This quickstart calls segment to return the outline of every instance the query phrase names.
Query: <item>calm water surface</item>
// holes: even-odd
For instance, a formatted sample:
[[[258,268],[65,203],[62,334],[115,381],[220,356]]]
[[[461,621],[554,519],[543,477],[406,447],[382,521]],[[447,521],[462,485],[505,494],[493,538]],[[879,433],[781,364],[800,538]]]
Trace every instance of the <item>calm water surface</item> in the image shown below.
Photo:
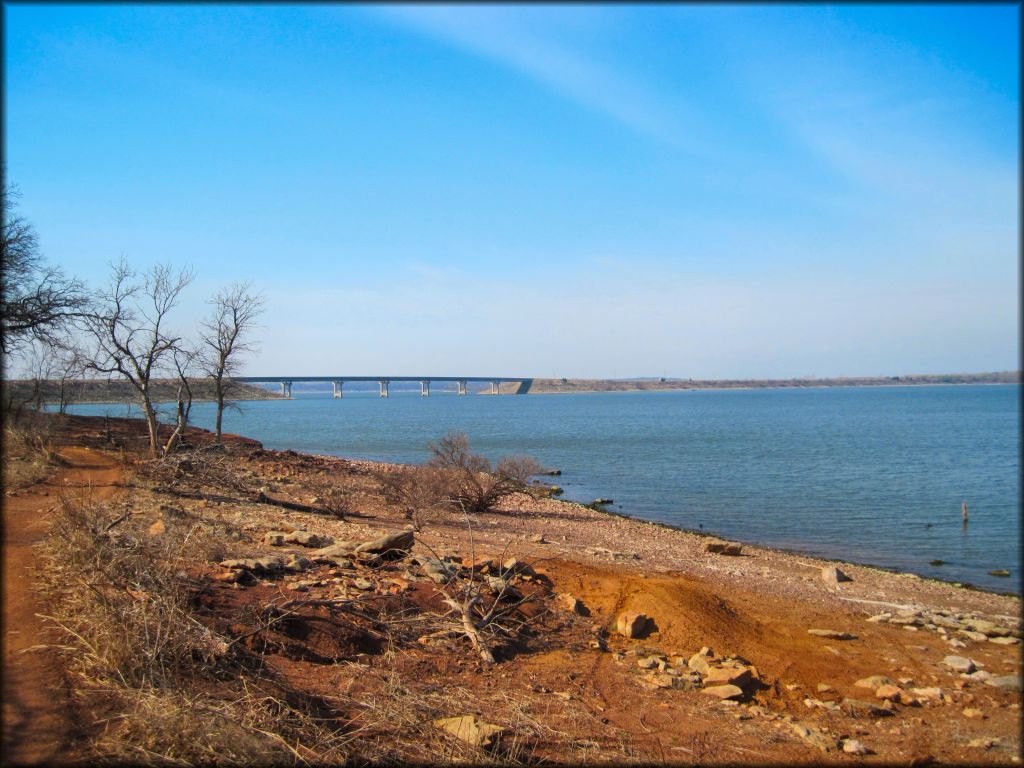
[[[300,394],[295,400],[247,402],[225,416],[225,430],[259,439],[266,447],[385,461],[420,462],[427,458],[426,444],[452,429],[466,432],[474,449],[494,459],[508,453],[527,453],[564,473],[555,480],[572,500],[615,499],[614,509],[628,515],[714,533],[744,541],[898,569],[1002,591],[1020,592],[1020,389],[1018,385],[793,389],[459,397],[439,391],[424,399],[416,393],[395,393],[385,400],[371,393],[348,393],[339,401],[326,394]],[[125,406],[82,405],[71,408],[78,413],[125,415]],[[208,428],[214,423],[211,404],[196,403],[192,422]],[[971,514],[968,528],[961,525],[961,504],[966,499]],[[993,569],[1010,569],[1011,579],[988,576]]]

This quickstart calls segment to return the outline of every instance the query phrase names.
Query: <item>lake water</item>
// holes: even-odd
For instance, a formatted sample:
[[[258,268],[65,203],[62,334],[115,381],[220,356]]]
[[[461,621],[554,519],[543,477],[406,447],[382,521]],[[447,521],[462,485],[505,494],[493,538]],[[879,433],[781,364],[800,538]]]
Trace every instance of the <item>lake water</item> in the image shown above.
[[[587,502],[599,497],[612,498],[616,512],[749,542],[913,572],[1000,591],[1020,592],[1020,389],[1018,385],[735,390],[460,397],[435,390],[429,398],[393,390],[387,400],[367,392],[349,392],[337,401],[328,393],[299,393],[293,401],[255,401],[225,415],[225,430],[255,438],[267,447],[375,460],[416,463],[427,459],[427,443],[454,429],[467,433],[473,449],[493,459],[509,453],[527,453],[564,474],[552,480],[565,488],[565,498]],[[125,406],[80,405],[70,409],[75,413],[125,415]],[[192,422],[212,428],[212,404],[196,403]],[[970,525],[961,525],[961,502],[969,503]],[[1010,579],[987,575],[992,569],[1009,569]]]

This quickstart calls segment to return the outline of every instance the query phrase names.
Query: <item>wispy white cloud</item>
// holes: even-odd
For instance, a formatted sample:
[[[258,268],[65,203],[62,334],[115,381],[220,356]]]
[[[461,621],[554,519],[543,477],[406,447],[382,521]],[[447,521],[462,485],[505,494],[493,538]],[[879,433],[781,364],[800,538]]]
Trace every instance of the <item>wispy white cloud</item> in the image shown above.
[[[657,93],[638,76],[625,71],[622,65],[611,66],[581,45],[579,24],[568,24],[576,35],[574,43],[558,32],[569,22],[578,22],[587,9],[573,8],[505,8],[493,6],[410,6],[382,6],[376,9],[381,16],[399,25],[511,68],[580,105],[605,116],[643,135],[679,148],[696,149],[680,120],[680,101],[673,98],[673,110],[666,109],[666,99]]]

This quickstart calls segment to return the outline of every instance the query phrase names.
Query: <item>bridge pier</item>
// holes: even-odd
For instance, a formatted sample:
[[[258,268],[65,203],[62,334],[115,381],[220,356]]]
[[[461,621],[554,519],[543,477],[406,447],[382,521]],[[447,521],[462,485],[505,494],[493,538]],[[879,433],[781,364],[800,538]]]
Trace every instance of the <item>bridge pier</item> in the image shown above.
[[[421,380],[421,396],[428,397],[430,394],[430,380]]]
[[[499,382],[495,381],[491,381],[491,395],[495,395],[499,394]]]
[[[383,379],[379,380],[380,388],[380,397],[385,398],[389,397],[389,380]]]
[[[457,383],[457,395],[463,396],[467,394],[467,384],[466,380],[458,380]]]
[[[334,399],[341,399],[343,396],[343,389],[344,381],[332,381],[332,393]]]
[[[288,399],[292,399],[291,398],[292,381],[281,381],[281,390],[282,396]]]

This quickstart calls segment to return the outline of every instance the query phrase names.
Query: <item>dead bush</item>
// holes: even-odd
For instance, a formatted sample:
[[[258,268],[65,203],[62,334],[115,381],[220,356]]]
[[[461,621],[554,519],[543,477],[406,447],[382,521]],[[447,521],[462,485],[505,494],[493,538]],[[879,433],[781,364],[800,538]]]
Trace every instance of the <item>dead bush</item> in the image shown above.
[[[429,466],[400,466],[398,467],[384,467],[376,472],[376,478],[380,486],[380,492],[388,504],[397,508],[412,523],[414,530],[420,531],[432,513],[447,509],[452,506],[450,499],[451,484],[448,473],[443,470]]]
[[[469,512],[486,512],[494,508],[504,499],[515,494],[532,491],[527,483],[531,477],[543,471],[543,467],[535,460],[527,456],[510,456],[502,458],[495,467],[483,456],[470,453],[468,439],[464,433],[451,432],[438,442],[429,444],[431,456],[426,466],[439,471],[445,482],[447,501]]]

